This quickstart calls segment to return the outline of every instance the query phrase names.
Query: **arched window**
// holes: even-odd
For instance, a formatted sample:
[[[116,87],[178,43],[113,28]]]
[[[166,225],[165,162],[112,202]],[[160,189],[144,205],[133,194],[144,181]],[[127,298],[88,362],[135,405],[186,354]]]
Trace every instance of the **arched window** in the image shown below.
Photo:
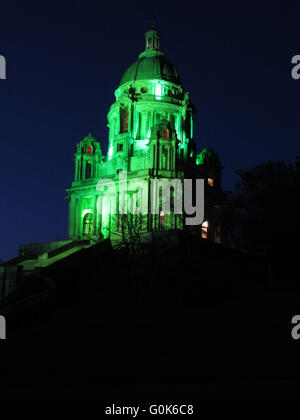
[[[164,129],[163,133],[163,137],[164,139],[168,139],[169,137],[169,130],[168,129]]]
[[[93,215],[92,213],[88,213],[84,216],[83,221],[83,235],[92,235],[93,233]]]
[[[93,147],[89,146],[87,151],[88,155],[92,155],[92,148]]]
[[[120,111],[120,133],[124,133],[128,132],[129,115],[129,111],[127,107],[126,108],[122,108],[121,106]]]
[[[87,163],[86,166],[86,177],[84,178],[89,179],[90,179],[92,175],[92,165],[91,163]]]
[[[162,150],[162,168],[163,170],[167,170],[168,168],[168,149],[165,147],[163,147]]]

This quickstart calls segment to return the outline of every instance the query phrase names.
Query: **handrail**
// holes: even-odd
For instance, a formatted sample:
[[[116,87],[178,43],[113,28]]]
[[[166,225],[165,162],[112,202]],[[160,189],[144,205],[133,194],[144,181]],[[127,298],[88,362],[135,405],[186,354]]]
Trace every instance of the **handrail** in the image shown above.
[[[48,257],[49,259],[54,257],[75,247],[81,245],[88,245],[89,243],[89,241],[85,240],[75,240],[55,250],[48,252]]]

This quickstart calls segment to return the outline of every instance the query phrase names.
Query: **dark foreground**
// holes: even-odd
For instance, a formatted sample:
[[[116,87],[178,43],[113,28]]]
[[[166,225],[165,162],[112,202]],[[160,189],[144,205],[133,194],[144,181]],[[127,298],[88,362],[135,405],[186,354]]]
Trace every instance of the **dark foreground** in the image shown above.
[[[1,398],[16,399],[97,399],[105,402],[154,401],[179,403],[207,399],[295,399],[300,395],[300,367],[299,360],[300,343],[291,338],[291,318],[300,312],[300,292],[292,285],[288,287],[270,282],[267,269],[263,261],[246,257],[228,250],[183,252],[180,248],[175,252],[147,256],[131,260],[109,251],[91,263],[86,255],[43,273],[56,281],[56,291],[43,305],[29,305],[9,315],[7,325],[8,333],[7,340],[1,342],[0,391]]]

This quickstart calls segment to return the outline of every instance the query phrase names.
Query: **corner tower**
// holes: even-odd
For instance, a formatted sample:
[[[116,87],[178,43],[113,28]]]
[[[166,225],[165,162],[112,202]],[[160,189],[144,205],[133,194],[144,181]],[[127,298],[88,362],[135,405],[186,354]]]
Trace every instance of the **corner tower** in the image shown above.
[[[82,140],[77,146],[77,151],[75,155],[75,182],[78,182],[95,178],[99,175],[98,172],[98,165],[102,160],[102,154],[100,145],[93,136],[90,134]]]
[[[103,159],[101,148],[99,142],[90,134],[77,144],[76,152],[74,156],[75,170],[75,175],[71,190],[67,190],[68,194],[67,198],[69,201],[69,218],[68,237],[74,239],[92,235],[97,231],[96,220],[96,208],[95,185],[100,176],[101,166]]]

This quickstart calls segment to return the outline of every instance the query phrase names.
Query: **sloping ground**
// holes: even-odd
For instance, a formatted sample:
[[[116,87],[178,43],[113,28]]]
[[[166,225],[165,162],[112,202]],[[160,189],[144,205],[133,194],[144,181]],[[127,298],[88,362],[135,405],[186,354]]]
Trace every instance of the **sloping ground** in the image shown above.
[[[206,258],[200,256],[160,255],[130,262],[120,255],[101,250],[83,250],[79,262],[70,257],[64,267],[71,275],[76,285],[75,290],[69,288],[71,278],[59,278],[68,288],[61,287],[53,312],[40,324],[10,334],[2,359],[7,362],[1,366],[0,389],[11,397],[24,392],[24,396],[84,398],[165,398],[169,395],[194,398],[246,398],[250,396],[277,398],[295,397],[295,388],[299,390],[300,370],[297,361],[300,347],[291,338],[291,319],[298,311],[299,293],[280,290],[267,284],[258,271],[254,280],[246,271],[253,263],[239,260],[237,255],[230,255]],[[57,282],[62,268],[59,262],[56,268]]]
[[[127,396],[125,384],[130,383],[130,389],[143,396],[143,391],[166,396],[172,389],[175,394],[181,389],[190,392],[199,399],[207,397],[248,397],[250,392],[263,397],[288,398],[296,393],[289,394],[299,383],[300,374],[297,362],[299,346],[290,339],[290,312],[291,303],[296,307],[295,297],[289,296],[282,297],[265,291],[258,297],[250,294],[245,301],[238,303],[233,301],[200,310],[182,310],[146,311],[133,307],[131,302],[123,297],[101,297],[96,294],[85,305],[77,304],[54,312],[53,318],[40,327],[36,327],[14,336],[8,344],[12,352],[6,360],[6,376],[2,368],[1,383],[13,389],[16,385],[20,389],[33,387],[33,395],[47,396],[51,391],[79,398],[91,396],[102,398],[115,396],[112,391],[114,384],[118,384],[119,398]],[[16,346],[22,345],[22,357],[17,357]],[[141,384],[138,390],[133,385],[137,383]],[[240,304],[244,309],[241,317]]]

